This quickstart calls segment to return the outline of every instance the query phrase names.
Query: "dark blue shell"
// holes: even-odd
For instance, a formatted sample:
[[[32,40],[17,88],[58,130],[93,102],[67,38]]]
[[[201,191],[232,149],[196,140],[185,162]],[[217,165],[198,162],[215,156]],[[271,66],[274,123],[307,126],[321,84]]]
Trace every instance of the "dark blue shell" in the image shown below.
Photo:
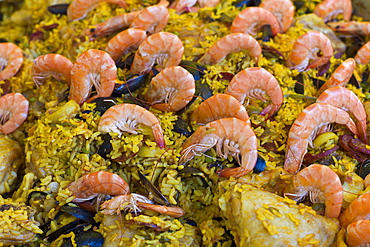
[[[254,173],[260,173],[264,171],[266,167],[266,163],[264,159],[261,157],[259,155],[255,166],[253,170]]]

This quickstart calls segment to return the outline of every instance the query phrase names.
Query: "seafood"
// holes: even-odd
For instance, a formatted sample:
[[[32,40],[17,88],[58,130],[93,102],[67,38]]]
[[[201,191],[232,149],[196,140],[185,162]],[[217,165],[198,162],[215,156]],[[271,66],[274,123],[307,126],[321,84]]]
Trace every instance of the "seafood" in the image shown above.
[[[69,6],[67,10],[68,21],[77,21],[82,19],[86,17],[87,14],[99,4],[103,2],[107,2],[109,3],[118,5],[120,7],[125,8],[127,5],[125,1],[123,0],[92,0],[88,1],[84,0],[73,0],[71,4]]]
[[[263,8],[257,7],[248,7],[240,12],[234,19],[231,26],[230,31],[232,33],[245,33],[249,34],[253,36],[257,35],[257,31],[264,25],[270,25],[273,37],[280,32],[279,22],[275,16],[269,11]]]
[[[218,183],[219,192],[222,196],[218,201],[219,206],[224,219],[226,219],[227,227],[234,236],[236,246],[261,246],[265,247],[274,246],[329,246],[334,242],[336,234],[339,230],[338,220],[334,218],[329,218],[318,214],[309,207],[302,204],[295,205],[295,202],[287,198],[282,197],[246,183],[238,183],[227,181],[223,181]]]
[[[218,171],[218,175],[222,177],[240,177],[250,172],[256,164],[258,154],[257,153],[257,147],[258,145],[256,136],[249,124],[246,122],[236,118],[223,118],[211,122],[203,126],[201,126],[185,141],[179,162],[179,164],[183,164],[198,154],[206,151],[214,146],[216,146],[217,155],[226,158],[230,155],[235,157],[240,166],[236,168],[226,168]],[[242,157],[240,161],[239,155]]]
[[[93,40],[100,37],[108,36],[114,33],[114,32],[122,30],[129,27],[134,19],[135,19],[140,12],[141,11],[131,11],[133,12],[126,13],[111,17],[111,18],[101,23],[96,24],[94,28],[89,28],[85,30],[84,30],[83,34],[89,36],[91,41],[92,40]]]
[[[316,102],[319,103],[326,103],[336,107],[340,108],[349,112],[354,116],[357,121],[356,124],[358,132],[362,140],[367,143],[366,132],[366,112],[362,102],[358,99],[357,95],[350,90],[344,87],[339,86],[335,86],[328,89],[321,93]]]
[[[369,41],[360,48],[357,53],[354,59],[359,64],[366,64],[370,62],[370,41]]]
[[[195,92],[195,83],[194,78],[190,72],[180,66],[172,66],[166,68],[156,75],[151,81],[144,99],[152,104],[152,107],[164,111],[178,111],[185,107],[190,101],[193,97]]]
[[[210,122],[218,119],[230,117],[234,117],[242,120],[250,124],[249,116],[244,106],[236,99],[232,96],[227,94],[217,94],[212,96],[203,102],[195,109],[191,115],[191,121],[195,121],[199,124],[206,124]]]
[[[362,246],[368,246],[370,243],[369,230],[370,232],[370,220],[359,220],[352,223],[347,226],[346,231],[345,239],[346,243],[349,247]]]
[[[308,32],[299,37],[294,44],[291,52],[288,57],[287,64],[290,69],[295,69],[301,72],[309,69],[313,69],[318,67],[328,62],[333,54],[333,49],[330,40],[323,33],[316,31],[308,31]],[[320,50],[322,54],[322,56],[317,55]],[[311,64],[308,60],[312,60]]]
[[[107,52],[99,50],[93,49],[89,49],[81,54],[77,59],[71,70],[71,82],[69,99],[75,100],[79,104],[81,105],[87,100],[91,93],[92,88],[93,84],[98,94],[88,100],[90,101],[99,97],[107,97],[111,95],[114,89],[115,84],[117,75],[117,69],[114,61]]]
[[[275,114],[279,109],[283,101],[283,93],[280,86],[278,82],[272,74],[266,70],[262,68],[258,67],[251,67],[243,70],[236,74],[230,82],[229,86],[226,88],[225,93],[235,97],[239,101],[243,103],[246,97],[258,99],[264,101],[267,99],[265,95],[269,96],[271,102],[261,113],[261,115],[267,115],[271,116]]]
[[[188,9],[189,9],[197,3],[197,0],[175,0],[170,4],[169,8],[176,9],[176,13],[178,14],[182,14],[184,12]]]
[[[358,220],[369,220],[370,218],[370,207],[368,206],[370,202],[370,193],[366,193],[361,195],[352,202],[341,214],[339,218],[342,227],[346,228],[349,224]]]
[[[280,26],[280,29],[282,33],[286,32],[291,25],[293,21],[294,14],[295,8],[291,0],[265,0],[258,6],[265,9],[269,11],[274,14],[278,21]]]
[[[128,194],[130,191],[129,186],[126,181],[116,174],[110,172],[102,171],[98,171],[87,174],[81,177],[68,185],[67,188],[71,191],[73,196],[75,196],[74,202],[81,202],[85,201],[90,200],[96,197],[100,197],[106,195],[110,195],[112,196]]]
[[[109,133],[111,132],[119,134],[119,137],[123,132],[127,132],[133,134],[137,134],[137,132],[139,125],[143,125],[151,128],[155,140],[157,144],[160,148],[165,148],[165,141],[163,136],[163,132],[159,121],[157,117],[152,113],[144,108],[137,105],[131,104],[120,104],[111,107],[103,114],[100,121],[98,126],[98,130],[105,133]]]
[[[2,81],[8,79],[12,77],[18,72],[22,65],[23,61],[23,53],[21,49],[16,45],[12,43],[0,43],[0,81]]]
[[[137,49],[142,42],[147,38],[147,35],[145,31],[141,29],[131,28],[121,32],[112,38],[107,44],[105,51],[111,56],[113,60],[117,62],[120,61],[121,57]]]
[[[148,35],[150,35],[159,32],[163,30],[167,24],[169,16],[169,13],[167,7],[162,5],[155,5],[146,8],[140,12],[132,22],[130,26],[130,28],[136,28],[141,29],[146,31]]]
[[[45,54],[47,55],[42,55],[36,58],[33,63],[32,70],[32,76],[35,84],[39,86],[43,84],[45,79],[50,76],[54,77],[57,81],[65,81],[69,86],[71,83],[71,71],[73,64],[69,59],[59,54]]]
[[[328,22],[327,25],[335,31],[348,33],[358,35],[369,35],[370,33],[370,22],[364,22],[351,21],[347,22]]]
[[[341,86],[343,87],[347,84],[351,77],[354,71],[356,66],[356,61],[352,58],[348,58],[341,64],[340,64],[325,83],[318,91],[317,95],[319,95],[327,89],[333,87],[337,86]]]
[[[236,52],[241,50],[245,50],[249,52],[254,61],[257,62],[262,52],[260,44],[251,36],[247,34],[241,33],[232,33],[221,38],[212,45],[207,51],[197,62],[204,65],[209,65],[216,64],[222,61],[229,53]]]
[[[118,212],[118,215],[120,210],[126,210],[130,211],[139,212],[143,210],[150,210],[162,214],[178,218],[183,216],[186,213],[181,208],[172,206],[155,205],[154,203],[147,198],[138,194],[132,193],[128,195],[121,195],[117,196],[112,199],[105,202],[101,205],[102,213],[108,215]]]
[[[292,179],[291,182],[286,189],[284,195],[289,197],[296,201],[300,201],[308,194],[312,203],[321,203],[325,202],[325,216],[332,218],[338,218],[341,211],[342,202],[343,198],[343,190],[340,178],[332,169],[324,165],[317,164],[313,164],[298,172]]]
[[[308,143],[312,146],[312,142],[317,132],[321,127],[330,123],[334,123],[346,125],[353,134],[359,135],[355,124],[346,111],[324,103],[314,103],[305,108],[298,116],[294,122],[289,132],[286,147],[286,152],[284,165],[284,169],[290,173],[293,174],[297,173],[300,167],[305,154],[306,155]]]
[[[318,16],[324,19],[325,22],[334,19],[337,15],[342,14],[345,21],[349,21],[351,19],[352,11],[352,5],[351,0],[324,0],[315,7],[314,13]]]
[[[18,93],[8,93],[0,98],[0,133],[5,134],[9,134],[15,131],[19,127],[21,126],[28,116],[29,102],[22,94]]]
[[[160,32],[149,36],[146,40],[142,42],[135,54],[134,60],[130,70],[132,74],[144,74],[150,71],[156,61],[161,68],[180,65],[181,60],[184,52],[184,48],[182,42],[175,34],[167,32]]]

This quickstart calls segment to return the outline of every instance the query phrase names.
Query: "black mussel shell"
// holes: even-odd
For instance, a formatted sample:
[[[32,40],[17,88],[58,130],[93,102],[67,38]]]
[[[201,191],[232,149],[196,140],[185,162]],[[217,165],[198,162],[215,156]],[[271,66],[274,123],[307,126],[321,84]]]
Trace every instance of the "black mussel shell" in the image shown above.
[[[76,235],[75,240],[76,246],[93,247],[99,247],[103,246],[104,242],[104,237],[99,232],[93,231],[84,231]],[[72,241],[69,239],[68,239],[60,246],[63,247],[73,247]]]
[[[78,207],[65,206],[65,205],[60,207],[61,211],[62,211],[71,215],[77,218],[87,222],[93,224],[95,223],[94,216],[95,215],[94,213]]]
[[[127,68],[125,69],[130,69],[134,59],[135,54],[130,54],[132,55],[129,55],[126,59],[122,61],[116,62],[116,67],[119,68],[123,69]]]
[[[370,172],[370,160],[365,160],[365,161],[358,165],[356,171],[354,172],[362,178],[365,179],[365,178]]]
[[[305,5],[305,1],[293,1],[293,3],[295,7],[296,11],[297,10],[301,8]]]
[[[123,96],[123,103],[135,104],[140,106],[148,110],[149,109],[149,105],[143,101],[135,97],[131,94],[126,94],[124,95]]]
[[[212,163],[209,165],[209,169],[213,168],[214,167],[221,169],[224,169],[224,166],[222,161],[218,160],[216,160],[216,161]]]
[[[75,220],[63,226],[57,230],[51,233],[47,236],[48,241],[51,242],[52,242],[58,238],[63,234],[67,234],[73,230],[70,229],[74,229],[79,226],[77,225],[85,224],[87,224],[83,222],[85,221],[79,220]]]
[[[112,138],[109,134],[104,134],[103,137],[103,142],[99,148],[98,151],[98,153],[101,157],[106,158],[108,157],[106,155],[110,153],[112,150],[113,149],[112,144],[111,142]]]
[[[273,36],[272,30],[270,25],[263,25],[260,30],[261,33],[262,31],[262,36],[261,40],[264,42],[267,42],[274,37]]]
[[[53,14],[60,14],[65,15],[67,14],[67,10],[69,6],[69,4],[58,4],[54,5],[48,6],[48,11],[52,13]]]
[[[48,195],[48,193],[40,191],[33,191],[28,194],[27,203],[29,205],[31,205],[32,201],[35,200],[45,200],[47,195]]]
[[[259,173],[263,172],[266,168],[266,162],[262,157],[258,155],[258,157],[255,167],[253,168],[253,172],[255,173]]]
[[[167,206],[171,204],[169,202],[165,197],[154,185],[151,181],[146,178],[146,176],[139,171],[139,175],[140,181],[145,189],[148,193],[149,194],[153,194],[153,200],[158,203]]]
[[[203,101],[213,96],[213,92],[210,87],[207,83],[202,83],[197,81],[196,83],[195,90],[195,95],[201,97]]]
[[[197,63],[190,61],[186,60],[182,60],[180,64],[178,65],[184,68],[190,73],[193,75],[195,81],[199,80],[203,77],[205,69],[203,66]]]
[[[125,82],[124,84],[120,84],[116,83],[113,93],[114,95],[118,95],[127,94],[133,92],[138,89],[145,83],[149,76],[149,74],[144,74],[130,79]]]
[[[177,132],[177,133],[185,135],[187,137],[189,137],[193,132],[190,125],[182,118],[178,117],[178,118],[175,122],[173,131]]]
[[[114,97],[101,97],[93,100],[92,103],[96,103],[95,111],[97,111],[103,114],[111,107],[117,104]]]
[[[259,6],[261,4],[261,0],[239,0],[235,2],[232,4],[236,7],[244,7]]]

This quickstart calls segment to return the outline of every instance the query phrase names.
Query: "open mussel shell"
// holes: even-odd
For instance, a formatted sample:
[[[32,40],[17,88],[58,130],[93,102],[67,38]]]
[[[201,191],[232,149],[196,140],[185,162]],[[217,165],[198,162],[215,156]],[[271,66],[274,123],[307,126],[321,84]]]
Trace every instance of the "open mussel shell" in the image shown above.
[[[266,162],[259,154],[257,160],[255,167],[253,168],[253,172],[255,173],[259,173],[263,172],[266,168]]]
[[[48,194],[48,193],[40,191],[33,191],[28,194],[27,203],[28,205],[32,205],[33,201],[38,201],[43,200],[41,201],[45,200]]]
[[[69,4],[58,4],[54,5],[48,6],[48,11],[53,14],[60,14],[65,15],[67,14],[67,10],[69,6]]]
[[[101,247],[104,243],[104,237],[99,232],[93,231],[85,231],[76,235],[75,240],[75,244],[76,242],[77,246],[91,247]],[[61,246],[62,247],[73,247],[76,245],[73,245],[71,239],[67,239]]]
[[[116,101],[114,97],[100,97],[93,100],[92,103],[96,103],[95,111],[97,111],[103,114],[111,107],[115,105],[117,105]]]
[[[365,179],[365,178],[370,172],[370,159],[369,159],[367,160],[366,160],[358,165],[356,171],[354,172],[362,178]]]
[[[245,7],[243,8],[247,7],[258,6],[261,4],[261,0],[239,0],[235,2],[232,4],[236,7]]]
[[[125,82],[126,83],[120,84],[116,83],[113,93],[115,95],[119,95],[131,93],[138,89],[146,82],[149,77],[149,73],[148,73],[130,79]]]
[[[191,126],[182,118],[178,117],[178,118],[175,122],[173,131],[178,133],[181,134],[186,135],[184,136],[189,137],[193,132]]]
[[[49,234],[46,238],[47,238],[49,242],[52,242],[59,238],[61,235],[70,233],[72,230],[74,233],[78,232],[83,231],[83,228],[90,225],[82,220],[75,220],[63,226],[57,230]]]
[[[109,134],[104,134],[103,137],[103,142],[100,146],[98,150],[98,153],[101,157],[106,158],[107,158],[107,154],[109,154],[112,150],[113,149],[112,144],[111,142],[112,138]]]
[[[94,213],[78,207],[65,206],[61,206],[60,208],[62,212],[68,213],[69,214],[77,218],[89,223],[94,224],[95,222],[94,217],[95,213]]]
[[[151,181],[146,178],[146,176],[139,171],[139,175],[140,181],[147,192],[148,194],[152,194],[153,196],[153,200],[158,203],[166,206],[170,205],[170,203],[165,197],[154,185]]]
[[[124,60],[117,62],[116,63],[116,67],[119,68],[123,69],[127,68],[125,69],[130,69],[134,59],[134,55],[136,54],[132,54],[130,55]]]

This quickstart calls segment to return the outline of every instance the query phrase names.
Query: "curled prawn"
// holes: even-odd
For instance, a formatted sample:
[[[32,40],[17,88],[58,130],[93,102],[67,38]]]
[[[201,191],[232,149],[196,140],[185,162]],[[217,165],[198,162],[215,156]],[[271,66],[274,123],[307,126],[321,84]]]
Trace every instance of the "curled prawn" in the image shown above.
[[[250,125],[250,120],[247,112],[244,106],[236,99],[233,96],[225,94],[216,94],[207,99],[203,102],[192,112],[191,117],[191,121],[195,121],[199,124],[206,124],[213,121],[218,119],[230,117],[234,117],[246,122]]]
[[[204,152],[216,145],[216,149],[217,155],[226,158],[230,155],[234,157],[240,165],[240,167],[234,168],[226,168],[217,172],[220,177],[240,177],[252,171],[256,163],[258,155],[257,152],[258,142],[254,132],[249,124],[246,122],[236,118],[223,118],[208,123],[204,126],[200,126],[184,143],[179,164],[183,164],[194,157],[196,155]]]
[[[192,7],[197,3],[197,0],[175,0],[170,4],[169,8],[174,9],[175,9],[177,14],[181,14]]]
[[[264,25],[270,25],[273,36],[280,32],[279,22],[275,16],[269,11],[263,8],[259,7],[248,7],[240,12],[234,19],[232,23],[231,30],[230,28],[231,33],[245,33],[249,34],[253,36],[257,35],[257,31]]]
[[[105,51],[111,56],[114,61],[119,62],[122,57],[122,56],[127,54],[137,49],[142,42],[147,38],[147,35],[145,31],[141,29],[130,28],[126,30],[121,32],[112,38],[107,44]]]
[[[151,128],[155,140],[157,144],[160,148],[165,148],[165,141],[163,136],[163,132],[159,121],[157,117],[152,113],[144,108],[140,106],[132,104],[120,104],[111,107],[103,114],[100,121],[98,125],[98,130],[105,133],[109,133],[112,132],[121,135],[124,131],[133,134],[137,134],[137,132],[139,125],[143,125]]]
[[[170,216],[178,218],[183,216],[185,214],[184,210],[178,207],[172,206],[155,205],[152,201],[145,197],[138,194],[132,193],[130,194],[117,196],[105,202],[101,205],[102,213],[106,215],[110,215],[114,213],[118,214],[122,210],[137,212],[141,212],[143,210],[150,210],[161,214]]]
[[[18,72],[22,65],[23,61],[23,53],[21,49],[16,45],[12,43],[0,43],[0,81],[2,81],[8,79],[12,77]]]
[[[69,59],[59,54],[45,54],[47,55],[42,55],[36,58],[33,63],[32,68],[32,76],[34,81],[36,85],[40,86],[44,81],[47,77],[51,76],[55,78],[56,80],[61,81],[65,81],[69,86],[71,83],[71,72],[73,64]]]
[[[264,101],[267,99],[264,94],[265,92],[272,102],[261,112],[261,115],[267,115],[271,116],[275,114],[278,110],[283,102],[283,93],[281,88],[277,80],[271,73],[264,69],[259,67],[251,67],[243,70],[236,74],[230,82],[229,86],[226,88],[225,93],[235,97],[239,101],[243,103],[246,97],[255,98]]]
[[[360,48],[355,56],[355,61],[359,64],[366,64],[370,62],[370,41],[369,41]]]
[[[77,59],[71,70],[71,82],[69,99],[74,100],[80,105],[84,103],[89,97],[91,93],[92,86],[94,85],[97,92],[97,95],[89,99],[90,102],[93,98],[102,97],[107,97],[111,95],[114,89],[115,84],[117,75],[117,69],[114,61],[107,52],[99,50],[93,49],[89,49],[81,54]]]
[[[353,222],[360,220],[370,220],[370,193],[366,193],[361,195],[357,198],[343,211],[339,217],[340,222],[341,226],[345,228],[350,224]]]
[[[87,14],[99,4],[103,2],[107,2],[109,3],[119,5],[117,6],[124,8],[128,6],[124,0],[88,0],[90,1],[82,0],[73,0],[71,4],[68,7],[67,11],[68,21],[75,21],[80,20],[86,17]]]
[[[326,103],[336,107],[340,108],[349,112],[353,115],[356,120],[356,124],[358,132],[362,140],[367,144],[366,131],[366,113],[365,108],[362,103],[357,96],[357,95],[350,90],[344,87],[336,86],[337,87],[332,87],[324,91],[317,99],[316,103]]]
[[[15,131],[26,119],[28,115],[29,102],[22,94],[18,93],[8,93],[0,98],[0,133],[5,134],[9,134]]]
[[[291,52],[288,57],[287,64],[290,69],[295,69],[301,72],[309,69],[313,69],[318,67],[328,62],[333,54],[333,49],[330,41],[328,37],[322,33],[317,31],[309,31],[298,38],[294,44]],[[317,55],[320,50],[323,55]],[[308,64],[311,58],[312,63]]]
[[[130,192],[129,186],[126,181],[122,179],[119,175],[110,172],[104,171],[97,171],[99,172],[94,172],[84,175],[75,181],[69,184],[67,187],[71,192],[75,199],[72,200],[75,202],[81,202],[85,201],[90,200],[96,197],[100,197],[105,195],[109,195],[113,196],[127,194]]]
[[[136,28],[144,30],[150,35],[159,32],[163,30],[167,24],[169,17],[169,13],[167,7],[162,5],[153,5],[155,6],[150,6],[142,10],[131,23],[130,28]]]
[[[150,102],[153,108],[158,109],[164,111],[178,111],[185,107],[190,101],[193,97],[195,92],[195,82],[194,78],[190,72],[180,66],[172,66],[167,68],[166,68],[156,75],[151,81],[145,96],[146,101]]]
[[[370,244],[370,234],[369,236],[370,228],[370,220],[358,220],[348,225],[345,232],[346,233],[345,238],[345,239],[347,246],[351,247],[364,246],[369,246]]]
[[[265,0],[258,6],[265,9],[269,11],[274,14],[277,19],[279,23],[281,32],[283,33],[287,31],[292,24],[294,15],[295,8],[291,0]]]
[[[247,34],[241,33],[232,33],[221,38],[212,45],[203,56],[199,59],[198,63],[205,65],[209,65],[216,64],[222,61],[229,53],[236,52],[241,50],[245,50],[249,52],[254,61],[257,62],[262,52],[260,44],[251,36]]]
[[[338,14],[343,14],[343,19],[347,21],[351,20],[352,10],[352,5],[351,0],[325,0],[318,4],[315,8],[313,13],[320,17],[326,22],[335,18]]]
[[[350,21],[348,22],[328,22],[327,25],[333,30],[339,32],[343,32],[352,34],[357,35],[370,35],[370,22],[364,22]]]
[[[284,195],[289,197],[296,201],[300,201],[308,194],[312,203],[321,203],[325,202],[325,216],[333,218],[338,218],[340,213],[343,199],[343,190],[340,178],[332,169],[324,165],[317,164],[313,164],[303,169],[295,175],[293,177],[290,183],[287,187]]]
[[[292,125],[288,135],[286,147],[286,152],[284,165],[284,169],[291,174],[296,174],[301,165],[303,158],[307,151],[308,143],[312,146],[312,142],[318,130],[323,126],[334,123],[346,125],[353,134],[359,135],[355,124],[347,112],[339,108],[323,103],[314,103],[305,108],[298,116]]]
[[[133,12],[126,13],[111,17],[111,18],[101,23],[96,24],[93,28],[89,28],[84,31],[83,34],[89,36],[90,40],[94,40],[99,37],[109,36],[110,35],[117,31],[119,31],[127,28],[131,25],[132,21],[136,18],[140,11],[131,11]]]
[[[341,86],[343,87],[347,84],[351,77],[354,71],[356,66],[356,61],[352,58],[348,58],[341,64],[336,69],[332,74],[328,80],[324,83],[318,91],[318,95],[319,95],[324,91],[329,88],[337,86]]]
[[[175,34],[167,32],[159,32],[150,36],[144,41],[140,45],[135,55],[131,69],[131,73],[136,74],[145,74],[151,70],[155,62],[162,68],[179,65],[181,61],[184,51],[184,47],[181,40]]]

